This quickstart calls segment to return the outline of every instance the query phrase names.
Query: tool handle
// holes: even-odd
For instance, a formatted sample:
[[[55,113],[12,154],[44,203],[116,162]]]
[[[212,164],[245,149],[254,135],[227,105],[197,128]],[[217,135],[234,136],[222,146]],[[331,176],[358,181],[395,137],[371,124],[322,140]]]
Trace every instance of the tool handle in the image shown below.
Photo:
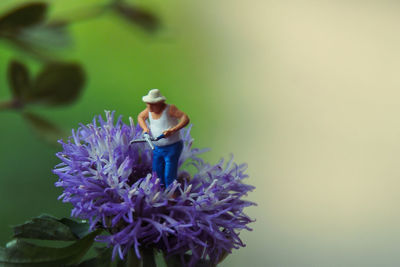
[[[165,135],[163,134],[159,135],[155,140],[156,141],[161,140],[159,139],[165,138]]]

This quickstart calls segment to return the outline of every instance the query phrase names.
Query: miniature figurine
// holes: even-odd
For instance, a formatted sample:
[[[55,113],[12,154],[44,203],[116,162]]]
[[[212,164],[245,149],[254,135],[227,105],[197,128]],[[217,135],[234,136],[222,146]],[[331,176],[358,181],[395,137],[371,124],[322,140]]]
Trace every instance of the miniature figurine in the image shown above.
[[[174,105],[165,103],[166,98],[162,95],[158,89],[151,89],[148,94],[141,99],[145,102],[147,107],[138,116],[138,123],[143,130],[146,140],[146,135],[152,134],[153,138],[147,137],[147,141],[154,144],[152,168],[156,172],[162,183],[167,187],[177,178],[178,163],[183,147],[183,142],[181,138],[179,130],[185,127],[189,122],[189,117]],[[148,118],[150,130],[148,127],[145,120]]]

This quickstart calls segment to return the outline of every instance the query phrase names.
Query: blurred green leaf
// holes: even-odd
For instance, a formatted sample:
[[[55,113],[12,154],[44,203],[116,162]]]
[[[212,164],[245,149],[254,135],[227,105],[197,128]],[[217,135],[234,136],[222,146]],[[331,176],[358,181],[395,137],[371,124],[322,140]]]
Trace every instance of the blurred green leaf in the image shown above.
[[[2,248],[0,251],[0,260],[1,266],[39,266],[48,267],[62,266],[79,263],[79,261],[86,253],[92,245],[96,236],[101,232],[99,230],[91,233],[71,245],[61,248],[46,247],[37,245],[18,239],[13,240],[6,245],[6,248]]]
[[[22,52],[27,54],[33,58],[41,62],[52,62],[56,60],[54,56],[46,51],[35,46],[31,44],[22,38],[20,37],[24,35],[18,34],[20,35],[7,35],[6,37],[11,44],[16,48]],[[1,31],[0,34],[1,36]]]
[[[68,226],[62,223],[55,218],[47,215],[42,215],[23,224],[13,227],[14,233],[14,238],[31,238],[43,240],[55,240],[72,241],[77,239],[77,237],[71,230]]]
[[[29,72],[25,65],[17,61],[12,61],[9,63],[8,70],[8,78],[10,86],[11,91],[14,98],[15,99],[20,100],[24,97],[24,93],[28,92],[30,89],[31,84],[29,74]]]
[[[31,47],[35,47],[38,49],[42,49],[52,51],[58,50],[66,48],[72,44],[72,39],[68,31],[67,24],[60,22],[57,22],[49,24],[39,24],[34,26],[27,29],[22,30],[15,38],[22,42],[26,45]]]
[[[154,253],[154,257],[156,264],[157,267],[167,267],[163,254],[160,250],[155,250]]]
[[[40,102],[41,104],[54,105],[60,105],[74,102],[79,96],[84,85],[85,79],[84,69],[79,64],[69,63],[51,63],[46,65],[36,78],[29,94],[29,102]]]
[[[35,2],[31,3],[27,3],[20,6],[10,11],[4,15],[0,17],[0,32],[5,31],[10,32],[18,30],[21,28],[28,27],[37,24],[41,22],[45,19],[47,8],[47,4],[42,2]]]
[[[23,64],[13,60],[9,65],[8,72],[9,83],[15,99],[19,101],[21,105],[32,103],[47,105],[60,105],[72,103],[78,98],[83,88],[85,80],[85,76],[83,68],[79,64],[71,63],[50,63],[46,65],[33,82],[30,81],[28,68]]]
[[[50,143],[55,144],[56,144],[57,140],[58,140],[64,137],[65,133],[57,126],[51,122],[44,118],[38,115],[28,112],[23,112],[22,114],[24,119],[27,121],[32,128],[35,133],[41,138]]]
[[[128,20],[129,22],[139,26],[143,29],[149,32],[153,32],[160,27],[160,23],[158,18],[152,13],[144,9],[122,2],[115,2],[112,6],[117,13],[122,17]]]
[[[89,224],[84,222],[77,222],[77,221],[66,218],[61,218],[63,219],[59,219],[58,221],[69,227],[72,232],[77,236],[80,238],[81,238],[86,235],[90,232],[89,228]]]
[[[83,237],[89,233],[89,225],[86,223],[82,223],[66,218],[58,219],[54,217],[47,215],[41,215],[25,223],[13,227],[14,233],[14,238],[31,238],[43,240],[52,240],[73,241]]]
[[[97,256],[84,261],[76,265],[70,266],[67,267],[110,267],[112,264],[111,259],[112,261],[112,249],[110,248],[94,248],[98,250],[97,252]],[[117,258],[116,261],[118,260]]]

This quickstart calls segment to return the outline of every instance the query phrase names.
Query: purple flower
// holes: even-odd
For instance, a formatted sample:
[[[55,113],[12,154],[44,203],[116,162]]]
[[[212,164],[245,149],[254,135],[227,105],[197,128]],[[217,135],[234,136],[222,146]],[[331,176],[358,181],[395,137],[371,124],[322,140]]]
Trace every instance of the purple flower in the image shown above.
[[[63,150],[56,155],[63,162],[55,167],[54,172],[59,178],[55,185],[64,188],[64,192],[59,198],[73,205],[71,216],[89,220],[91,229],[105,228],[109,234],[98,236],[97,241],[105,242],[113,247],[113,258],[118,253],[122,260],[130,248],[135,249],[137,256],[140,257],[139,248],[156,248],[168,255],[180,255],[183,262],[185,254],[191,253],[191,260],[183,264],[191,266],[201,259],[206,259],[216,263],[234,248],[245,246],[239,236],[239,231],[243,229],[252,230],[247,226],[252,220],[243,212],[243,208],[255,204],[241,198],[255,188],[241,181],[248,176],[245,174],[246,164],[236,165],[231,158],[225,165],[223,159],[215,165],[206,164],[198,155],[206,150],[191,148],[193,140],[190,135],[190,127],[181,131],[184,147],[179,163],[178,179],[166,189],[162,187],[159,180],[151,170],[152,152],[146,143],[129,144],[131,140],[141,138],[141,128],[134,125],[131,117],[129,126],[123,123],[120,117],[114,124],[114,112],[106,111],[106,122],[99,115],[91,124],[85,125],[81,124],[77,131],[72,131],[72,135],[66,143],[62,142]],[[193,165],[192,172],[185,171],[183,167]]]

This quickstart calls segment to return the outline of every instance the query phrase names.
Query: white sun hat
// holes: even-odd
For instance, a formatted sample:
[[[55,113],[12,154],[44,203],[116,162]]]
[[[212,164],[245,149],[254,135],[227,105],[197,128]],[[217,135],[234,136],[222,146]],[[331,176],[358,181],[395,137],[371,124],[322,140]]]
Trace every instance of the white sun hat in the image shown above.
[[[159,102],[167,100],[166,99],[166,97],[162,96],[159,90],[160,89],[151,89],[148,94],[148,95],[142,97],[143,102],[148,103],[155,103]]]

